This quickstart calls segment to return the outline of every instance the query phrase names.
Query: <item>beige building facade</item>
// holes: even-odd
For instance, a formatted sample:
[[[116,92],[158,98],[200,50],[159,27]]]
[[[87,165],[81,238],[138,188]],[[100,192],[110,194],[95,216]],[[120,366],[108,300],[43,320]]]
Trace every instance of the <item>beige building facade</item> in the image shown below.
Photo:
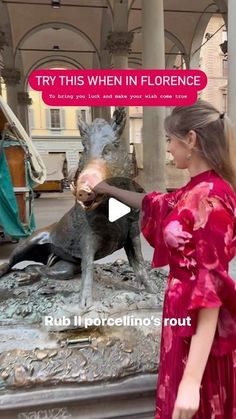
[[[214,15],[211,19],[205,31],[203,42],[206,41],[206,44],[202,46],[201,51],[199,67],[208,75],[208,84],[201,94],[201,98],[208,101],[213,104],[222,112],[227,112],[228,108],[227,104],[228,102],[227,88],[228,74],[228,60],[227,55],[222,52],[220,45],[227,40],[227,33],[225,24],[223,18],[218,15]]]

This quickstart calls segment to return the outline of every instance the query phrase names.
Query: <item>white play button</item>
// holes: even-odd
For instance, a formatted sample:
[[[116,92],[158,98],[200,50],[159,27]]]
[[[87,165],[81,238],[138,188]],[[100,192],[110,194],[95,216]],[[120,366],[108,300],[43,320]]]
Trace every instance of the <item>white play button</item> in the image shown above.
[[[109,198],[109,210],[108,215],[110,223],[111,222],[113,222],[126,215],[131,211],[130,207],[122,203],[114,198]]]

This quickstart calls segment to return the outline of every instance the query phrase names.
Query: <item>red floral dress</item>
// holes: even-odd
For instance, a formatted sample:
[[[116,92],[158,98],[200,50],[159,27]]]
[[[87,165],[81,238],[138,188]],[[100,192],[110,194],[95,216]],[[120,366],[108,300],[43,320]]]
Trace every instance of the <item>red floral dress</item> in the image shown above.
[[[183,374],[189,351],[192,336],[196,330],[198,309],[205,307],[220,307],[216,333],[201,384],[200,395],[200,407],[193,419],[236,419],[236,284],[228,274],[228,263],[236,254],[236,196],[230,185],[219,176],[212,169],[193,177],[186,186],[168,194],[153,192],[144,197],[143,202],[142,232],[147,240],[155,249],[152,264],[153,268],[169,264],[170,270],[164,302],[160,360],[157,389],[156,404],[156,419],[171,419],[178,388]],[[178,319],[178,325],[172,320],[172,324],[166,319]],[[190,321],[184,321],[189,316]]]

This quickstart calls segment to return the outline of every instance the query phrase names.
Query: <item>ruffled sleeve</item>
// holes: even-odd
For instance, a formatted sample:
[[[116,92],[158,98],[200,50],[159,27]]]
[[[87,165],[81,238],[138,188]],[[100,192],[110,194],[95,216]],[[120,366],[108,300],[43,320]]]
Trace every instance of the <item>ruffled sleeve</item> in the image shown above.
[[[204,212],[206,216],[202,217],[201,213],[196,221],[193,230],[193,240],[195,248],[196,269],[195,276],[192,281],[191,293],[188,306],[188,312],[191,316],[194,328],[196,330],[197,313],[200,308],[204,308],[220,307],[218,324],[215,338],[212,349],[213,354],[221,355],[236,347],[236,288],[234,280],[228,274],[228,264],[233,255],[232,249],[234,241],[235,231],[235,222],[234,211],[229,209],[222,200],[213,197],[205,202]]]
[[[169,262],[169,254],[168,249],[165,243],[163,238],[162,223],[165,218],[171,210],[171,194],[166,194],[157,192],[153,192],[146,195],[142,202],[142,214],[141,229],[144,236],[151,246],[155,248],[152,263],[152,267],[158,267],[167,265]]]

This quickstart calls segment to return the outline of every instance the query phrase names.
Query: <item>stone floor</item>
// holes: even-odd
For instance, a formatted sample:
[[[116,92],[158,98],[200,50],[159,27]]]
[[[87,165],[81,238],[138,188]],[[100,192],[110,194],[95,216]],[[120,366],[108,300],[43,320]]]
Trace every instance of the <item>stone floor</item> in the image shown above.
[[[60,194],[56,193],[42,194],[40,198],[34,201],[34,212],[35,212],[37,228],[40,228],[48,225],[60,219],[62,215],[71,208],[74,202],[71,192],[67,191]],[[11,252],[15,245],[13,244],[4,244],[0,243],[0,263],[7,260]],[[127,260],[126,255],[123,249],[115,252],[111,255],[99,261],[101,263],[112,262],[119,258]],[[145,260],[151,260],[152,258],[153,250],[142,236],[141,239],[143,255]],[[236,280],[236,258],[230,263],[230,273],[232,277]],[[20,267],[20,263],[18,266]]]

